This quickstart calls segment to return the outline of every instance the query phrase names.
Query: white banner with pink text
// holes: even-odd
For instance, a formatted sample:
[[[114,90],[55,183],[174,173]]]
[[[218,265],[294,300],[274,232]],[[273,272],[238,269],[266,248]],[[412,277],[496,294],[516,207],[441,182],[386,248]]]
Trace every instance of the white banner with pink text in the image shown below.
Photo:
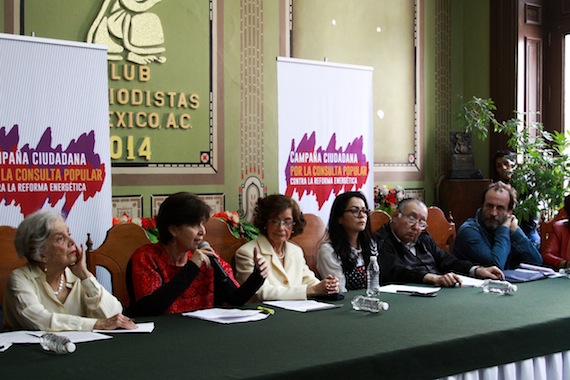
[[[298,201],[303,212],[318,214],[326,224],[334,198],[340,193],[359,190],[366,196],[369,208],[373,208],[373,147],[372,68],[368,67],[284,58],[279,57],[277,63],[278,72],[279,172],[279,192],[291,196]]]
[[[96,247],[100,245],[112,223],[107,64],[105,47],[91,44],[40,38],[0,34],[0,224],[17,227],[24,218],[40,208],[52,208],[65,216],[72,235],[78,244],[84,244],[89,232]]]

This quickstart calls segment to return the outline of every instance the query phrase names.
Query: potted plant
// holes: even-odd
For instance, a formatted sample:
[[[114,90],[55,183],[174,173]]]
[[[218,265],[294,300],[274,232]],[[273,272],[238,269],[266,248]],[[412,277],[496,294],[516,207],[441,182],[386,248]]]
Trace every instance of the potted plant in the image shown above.
[[[515,214],[519,220],[529,220],[540,213],[544,218],[550,218],[554,212],[562,206],[567,191],[567,185],[570,178],[570,163],[568,154],[569,140],[564,134],[556,131],[552,133],[544,130],[544,126],[540,123],[514,118],[502,123],[496,123],[494,127],[495,131],[507,134],[509,138],[507,144],[518,155],[517,164],[514,168],[511,183],[518,193],[518,199]]]
[[[496,122],[493,111],[495,111],[496,107],[492,99],[485,99],[474,97],[472,99],[462,104],[458,117],[462,122],[465,133],[473,134],[482,141],[487,139],[489,131],[489,127],[494,121]]]
[[[497,121],[493,113],[496,108],[492,100],[474,97],[464,104],[460,114],[465,123],[465,131],[475,133],[482,141],[488,137],[488,129],[491,125],[495,132],[507,134],[508,138],[507,144],[511,150],[517,154],[517,163],[513,171],[511,183],[518,193],[517,206],[514,213],[519,220],[528,220],[540,213],[545,217],[551,217],[553,212],[561,207],[567,191],[567,185],[570,178],[570,164],[568,152],[569,140],[564,134],[556,131],[552,133],[545,130],[543,125],[519,114],[509,120],[502,122]]]

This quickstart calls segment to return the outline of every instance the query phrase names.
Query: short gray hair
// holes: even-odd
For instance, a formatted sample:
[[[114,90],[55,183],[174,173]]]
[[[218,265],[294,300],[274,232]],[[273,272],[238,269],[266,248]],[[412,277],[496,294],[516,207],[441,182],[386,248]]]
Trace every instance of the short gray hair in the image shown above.
[[[61,214],[52,210],[39,210],[25,218],[20,224],[17,229],[14,242],[18,256],[32,262],[41,262],[41,257],[44,252],[45,245],[50,235],[53,224],[59,220],[63,221],[64,219]]]
[[[415,204],[423,208],[427,209],[427,205],[422,201],[419,199],[409,197],[411,198],[406,198],[399,202],[397,208],[400,213],[403,213],[406,208],[408,204]]]

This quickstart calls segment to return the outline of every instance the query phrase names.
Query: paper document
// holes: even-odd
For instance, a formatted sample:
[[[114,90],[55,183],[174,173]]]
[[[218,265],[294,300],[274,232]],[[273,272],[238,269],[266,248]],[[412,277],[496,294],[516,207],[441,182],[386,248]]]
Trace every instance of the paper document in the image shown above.
[[[263,303],[265,304],[285,309],[299,312],[303,312],[336,308],[343,305],[331,304],[317,301],[313,300],[292,300],[290,301],[268,301]]]
[[[112,339],[112,337],[110,336],[95,332],[81,331],[64,331],[60,332],[53,332],[54,334],[66,337],[73,343],[80,343],[101,340]],[[47,332],[44,331],[28,331],[26,332],[32,339],[35,335],[35,341],[21,342],[14,342],[17,343],[39,343],[39,337]]]
[[[442,288],[438,287],[425,287],[419,286],[401,285],[397,285],[394,284],[390,285],[380,286],[380,291],[385,293],[402,294],[407,294],[430,295],[438,292]]]
[[[485,280],[456,274],[461,280],[461,287],[481,287]]]
[[[13,344],[39,344],[41,335],[47,332],[43,331],[14,331],[12,332],[0,333],[0,353],[6,350]],[[99,340],[112,339],[112,337],[110,336],[94,332],[67,331],[63,332],[54,332],[54,334],[64,336],[70,339],[74,343],[79,343]]]
[[[131,333],[151,333],[154,329],[154,322],[147,322],[145,323],[138,323],[136,324],[138,328],[136,329],[126,329],[104,330],[94,330],[92,331],[97,332],[107,334]]]
[[[219,323],[227,324],[262,320],[268,317],[270,315],[259,310],[246,310],[234,309],[212,308],[211,309],[207,309],[183,313],[183,316],[195,318],[209,321]]]
[[[515,283],[522,282],[526,282],[548,278],[549,276],[544,272],[526,269],[518,268],[519,269],[506,270],[502,270],[505,276],[505,280],[511,282]]]
[[[520,263],[520,268],[525,270],[534,271],[542,273],[548,277],[553,278],[557,277],[561,277],[564,275],[560,273],[551,268],[540,266],[523,263]]]

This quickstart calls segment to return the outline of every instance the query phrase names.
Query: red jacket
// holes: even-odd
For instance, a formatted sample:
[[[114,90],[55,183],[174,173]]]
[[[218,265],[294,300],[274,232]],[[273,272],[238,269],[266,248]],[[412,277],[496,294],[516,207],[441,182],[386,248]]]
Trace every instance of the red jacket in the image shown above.
[[[570,225],[568,219],[563,219],[555,222],[553,225],[552,230],[545,242],[543,242],[542,256],[545,264],[554,268],[557,269],[561,262],[561,261],[566,260],[570,261]]]

